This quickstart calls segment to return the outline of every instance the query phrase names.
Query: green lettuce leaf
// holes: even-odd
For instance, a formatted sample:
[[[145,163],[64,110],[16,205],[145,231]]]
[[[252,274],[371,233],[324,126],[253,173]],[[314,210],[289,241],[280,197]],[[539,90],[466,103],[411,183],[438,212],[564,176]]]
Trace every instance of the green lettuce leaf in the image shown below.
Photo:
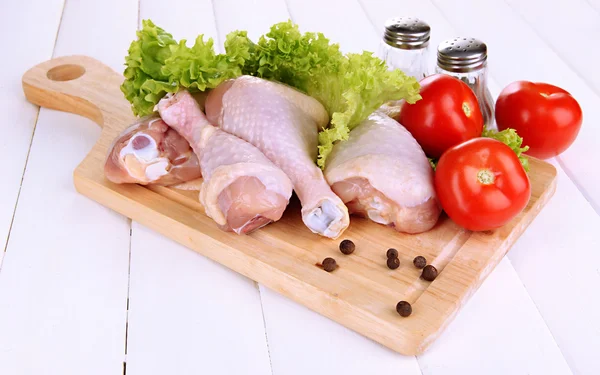
[[[522,165],[526,172],[529,172],[529,160],[522,154],[529,149],[529,146],[522,147],[523,138],[518,135],[515,129],[508,128],[500,132],[486,127],[483,131],[482,137],[486,137],[495,139],[500,141],[507,145],[515,152],[519,159]]]
[[[435,159],[428,157],[428,162],[429,160],[430,165],[434,171],[436,170],[438,161],[440,160],[436,159]]]
[[[169,85],[168,78],[162,72],[165,62],[171,55],[171,47],[177,44],[171,35],[155,25],[149,20],[144,20],[142,30],[137,31],[137,40],[131,43],[125,61],[126,68],[124,72],[125,80],[121,86],[121,90],[131,105],[135,115],[141,116],[151,113],[155,104],[168,92],[173,92],[177,90],[177,85],[173,86]]]
[[[415,78],[409,77],[399,70],[389,71],[383,61],[369,53],[343,55],[338,44],[333,44],[321,33],[301,33],[296,25],[289,21],[276,24],[255,45],[250,41],[245,42],[246,49],[252,52],[243,69],[244,73],[282,82],[296,88],[321,102],[331,116],[331,125],[319,133],[319,166],[324,167],[328,155],[336,142],[347,140],[350,131],[375,110],[387,101],[405,99],[412,104],[420,99],[418,83]]]
[[[482,137],[492,138],[500,141],[507,145],[515,152],[518,157],[521,164],[526,172],[529,172],[529,160],[522,154],[529,149],[529,146],[522,147],[523,139],[517,134],[516,130],[509,128],[499,132],[495,130],[485,127],[481,136]],[[435,171],[438,161],[437,159],[428,158],[430,164]]]
[[[342,79],[338,86],[333,88],[319,83],[314,92],[308,91],[308,94],[317,98],[323,96],[331,98],[326,106],[332,115],[331,125],[319,133],[319,166],[324,167],[326,159],[336,142],[347,140],[351,130],[383,104],[389,101],[405,99],[411,104],[420,99],[419,91],[420,87],[415,78],[406,76],[401,70],[389,71],[383,61],[366,51],[361,54],[348,54],[346,62],[342,67]]]
[[[249,55],[248,51],[238,49],[232,50],[230,54],[215,54],[213,38],[204,41],[203,34],[197,37],[194,44],[191,48],[186,46],[186,40],[176,42],[171,35],[155,25],[149,20],[144,20],[142,29],[137,32],[137,39],[131,43],[126,61],[125,80],[120,88],[131,105],[135,115],[142,116],[152,113],[156,104],[166,93],[178,91],[182,86],[193,92],[214,88],[227,79],[236,77],[242,74],[241,68]]]
[[[400,70],[389,71],[384,62],[369,52],[343,55],[337,44],[333,44],[321,33],[301,33],[296,25],[289,21],[276,24],[255,43],[249,39],[245,31],[235,31],[227,35],[224,45],[226,54],[215,54],[212,38],[205,42],[202,35],[197,38],[193,47],[188,48],[184,39],[178,43],[171,36],[148,20],[143,22],[143,28],[137,33],[138,39],[132,43],[126,60],[125,81],[121,88],[137,116],[151,113],[157,102],[168,92],[174,92],[183,87],[193,91],[202,91],[213,88],[225,80],[244,74],[251,75],[284,83],[296,88],[321,102],[331,116],[331,125],[319,133],[319,152],[318,165],[323,168],[327,157],[336,142],[348,139],[349,132],[375,110],[388,101],[404,99],[412,104],[420,99],[418,82],[412,77],[408,77]]]
[[[225,54],[216,54],[214,50],[214,43],[212,37],[205,42],[202,34],[196,38],[194,46],[190,48],[186,46],[186,40],[180,41],[177,47],[171,47],[172,53],[170,57],[165,61],[165,64],[161,71],[163,75],[167,76],[170,83],[187,89],[192,92],[203,91],[214,88],[227,79],[234,78],[241,75],[241,65],[238,63],[245,60],[238,60],[237,56],[229,56]]]

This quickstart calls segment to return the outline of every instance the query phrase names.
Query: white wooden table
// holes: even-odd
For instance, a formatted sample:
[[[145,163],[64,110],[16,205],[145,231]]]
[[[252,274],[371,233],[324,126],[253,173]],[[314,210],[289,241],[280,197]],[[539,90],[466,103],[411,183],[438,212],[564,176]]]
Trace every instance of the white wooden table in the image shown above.
[[[0,4],[0,88],[2,176],[0,190],[0,375],[82,374],[117,375],[202,374],[600,374],[600,139],[600,48],[600,0],[253,0],[245,1],[223,0],[3,0]],[[415,15],[432,24],[432,50],[444,39],[459,35],[479,37],[489,45],[492,94],[497,95],[506,84],[519,79],[550,82],[568,90],[581,102],[585,122],[574,146],[552,162],[559,169],[558,188],[552,200],[437,342],[419,357],[403,357],[117,214],[74,192],[71,173],[95,142],[100,130],[90,120],[37,107],[25,101],[19,78],[31,66],[55,56],[86,53],[122,72],[125,53],[142,19],[150,18],[178,38],[191,40],[201,33],[213,37],[220,46],[229,30],[244,29],[255,39],[272,24],[292,18],[305,31],[322,31],[346,51],[376,50],[385,19],[401,15]]]

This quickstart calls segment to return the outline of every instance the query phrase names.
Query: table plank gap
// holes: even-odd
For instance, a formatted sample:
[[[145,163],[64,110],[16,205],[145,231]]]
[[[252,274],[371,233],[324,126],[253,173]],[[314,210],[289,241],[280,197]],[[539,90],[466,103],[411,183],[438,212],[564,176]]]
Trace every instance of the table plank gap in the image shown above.
[[[22,171],[16,198],[12,213],[3,251],[0,254],[0,273],[2,269],[3,259],[9,244],[10,236],[14,222],[15,215],[17,210],[23,182],[27,168],[28,163],[32,144],[36,129],[39,116],[40,109],[38,107],[35,113],[35,118],[33,122],[33,127],[27,149],[27,153],[25,159]],[[62,18],[63,18],[66,1],[67,0],[63,0],[63,2],[60,13],[60,16],[52,50],[52,57],[54,57],[54,53],[56,45],[60,31],[60,26],[62,23]]]
[[[400,372],[406,374],[420,375],[420,371],[415,357],[402,356],[282,296],[260,284],[260,288],[273,373],[290,375],[294,374],[325,373],[329,370],[333,373],[355,374],[374,373],[383,374]],[[318,8],[310,2],[303,5],[293,1],[269,0],[257,0],[242,3],[231,0],[221,0],[215,4],[220,40],[224,40],[227,33],[237,29],[247,30],[249,37],[256,41],[260,35],[265,34],[273,24],[291,19],[298,24],[302,32],[309,31],[322,31],[335,42],[340,42],[327,32],[326,28],[321,27],[322,19],[309,9],[320,9],[318,13],[329,14],[335,6],[321,1]],[[357,4],[349,4],[352,19],[362,12]],[[252,18],[245,17],[254,9],[269,9],[269,12],[261,13]],[[315,16],[315,25],[307,24],[307,11]],[[352,48],[353,44],[342,44],[342,48]],[[372,29],[368,25],[368,31],[375,40]],[[298,355],[298,347],[302,347],[302,355]],[[236,8],[236,12],[228,11]]]
[[[600,314],[600,296],[596,293],[588,294],[595,285],[600,285],[600,271],[598,267],[600,263],[600,240],[597,236],[597,230],[600,226],[600,218],[585,199],[580,195],[576,186],[563,171],[559,168],[557,192],[554,197],[515,245],[509,256],[514,267],[546,322],[574,373],[600,373],[600,359],[594,349],[600,346],[600,323],[597,318]],[[563,300],[560,296],[570,296],[564,299],[567,308],[556,308]],[[580,263],[576,261],[571,268],[569,260],[586,259]]]
[[[265,374],[271,372],[270,360],[259,292],[254,282],[176,243],[138,223],[133,221],[131,252],[129,323],[127,342],[127,375],[158,373],[234,373]],[[177,39],[186,39],[188,47],[192,45],[199,34],[214,38],[216,50],[222,49],[222,40],[217,31],[212,0],[181,0],[169,2],[161,0],[142,0],[139,9],[139,21],[151,19],[156,25],[163,28]],[[204,15],[202,24],[198,24],[198,15]],[[173,9],[186,10],[173,13]],[[232,354],[236,355],[236,360],[232,360]]]
[[[0,252],[0,273],[2,269],[2,263],[3,257],[6,252],[10,242],[10,237],[12,230],[21,192],[24,178],[29,160],[32,145],[36,127],[38,122],[40,109],[37,109],[30,140],[28,145],[27,152],[18,189],[17,194],[12,212],[5,243],[2,254]]]
[[[266,318],[265,316],[264,305],[263,296],[262,296],[260,284],[259,284],[255,282],[254,284],[258,291],[261,304],[261,311],[265,336],[265,340],[266,342],[269,359],[270,370],[270,374],[273,375],[273,367],[271,355],[271,349],[269,343],[267,324]]]
[[[2,269],[2,262],[4,254],[7,250],[10,239],[10,234],[12,230],[15,215],[17,210],[23,182],[27,168],[29,158],[37,124],[39,118],[40,108],[35,111],[35,118],[33,122],[33,127],[27,148],[27,152],[20,180],[17,194],[9,225],[4,248],[2,253],[0,253],[0,272]],[[59,35],[65,8],[66,0],[63,0],[58,23],[58,26],[56,30],[51,56],[55,58],[55,54],[56,45]]]
[[[6,51],[19,49],[16,43],[30,42],[38,48],[31,54],[21,54],[11,57],[11,64],[5,64],[0,75],[0,81],[6,83],[0,95],[0,110],[8,116],[2,127],[5,138],[12,141],[0,143],[0,152],[5,155],[11,155],[11,163],[7,163],[7,168],[3,173],[3,182],[0,186],[0,238],[3,244],[0,253],[0,272],[8,245],[29,156],[32,141],[39,114],[39,107],[29,104],[23,96],[19,79],[22,67],[47,59],[53,55],[64,10],[65,0],[47,1],[39,8],[39,12],[30,12],[25,5],[15,4],[8,9],[2,9],[10,3],[0,4],[0,14],[10,15],[3,24],[2,30],[6,28],[6,34],[11,33],[19,33],[19,38],[7,38]],[[45,34],[41,37],[35,33],[38,26]],[[24,18],[27,22],[17,22]],[[11,126],[15,124],[28,126]]]
[[[573,0],[568,2],[560,1],[549,2],[537,0],[520,1],[504,0],[515,16],[521,19],[551,51],[593,91],[600,98],[600,79],[597,75],[597,67],[596,62],[600,56],[600,51],[590,47],[595,45],[600,34],[600,16],[591,5],[584,0]],[[546,15],[540,17],[539,11],[542,6]],[[557,20],[558,22],[548,22],[549,19]]]
[[[540,346],[546,351],[559,355],[556,359],[555,367],[567,371],[564,360],[550,331],[544,331],[545,322],[534,304],[528,302],[529,298],[520,286],[522,282],[512,268],[511,264],[505,260],[490,276],[463,311],[473,309],[480,312],[472,316],[467,312],[469,319],[463,320],[462,313],[457,317],[455,323],[450,326],[447,333],[439,339],[440,344],[433,347],[418,359],[424,373],[467,373],[474,369],[467,359],[470,352],[479,351],[477,356],[489,358],[476,364],[495,362],[492,347],[487,347],[488,352],[482,348],[475,348],[467,344],[463,347],[463,342],[482,342],[478,337],[484,329],[489,337],[495,337],[496,342],[503,342],[511,354],[506,353],[505,369],[511,369],[515,372],[520,372],[522,368],[529,368],[534,374],[553,367],[545,365],[546,360],[544,353],[537,350]],[[430,46],[429,66],[432,71],[435,66],[437,45],[445,39],[456,36],[456,31],[446,16],[431,2],[413,2],[406,0],[391,2],[380,0],[362,2],[372,22],[382,30],[386,19],[397,16],[415,16],[426,20],[432,27]],[[494,311],[490,306],[498,302],[493,298],[489,297],[486,291],[499,288],[504,284],[510,285],[507,289],[505,297],[524,307],[526,318],[518,314],[510,314],[510,318],[504,317],[501,311]],[[452,356],[464,356],[465,361],[452,361],[451,368],[441,365]],[[494,97],[499,93],[500,87],[490,79],[490,88]],[[524,338],[520,338],[520,328],[531,326],[538,327],[535,331],[524,329],[527,334]],[[511,325],[491,325],[489,321],[512,321]],[[519,353],[530,353],[529,364],[525,363],[525,357]],[[512,343],[518,337],[521,341],[518,348]],[[492,373],[502,373],[502,371],[490,369],[485,368]],[[469,336],[471,341],[462,337]],[[462,328],[453,328],[454,325]],[[530,233],[529,229],[524,233]]]
[[[534,35],[514,16],[514,12],[506,3],[495,1],[487,2],[487,9],[497,16],[484,22],[472,16],[483,9],[476,1],[462,1],[457,5],[462,9],[468,9],[471,14],[465,14],[444,3],[440,3],[448,17],[463,28],[462,32],[472,33],[477,32],[498,50],[495,64],[491,74],[503,85],[519,79],[543,80],[567,88],[571,86],[580,93],[576,96],[584,109],[584,124],[577,140],[558,160],[565,163],[570,173],[568,177],[560,167],[557,192],[546,208],[534,222],[531,229],[517,242],[509,256],[552,332],[567,361],[574,372],[592,369],[592,373],[600,371],[600,360],[592,348],[600,346],[600,323],[596,318],[600,313],[600,295],[584,296],[570,300],[571,308],[557,315],[556,302],[557,291],[562,290],[564,294],[580,293],[588,289],[590,285],[600,285],[600,275],[597,266],[600,262],[600,242],[595,234],[600,222],[593,198],[579,187],[586,182],[579,177],[571,181],[575,167],[582,171],[581,165],[599,161],[596,150],[589,148],[598,143],[600,133],[584,132],[597,127],[588,125],[595,124],[600,117],[600,111],[597,104],[599,98],[584,85],[574,85],[574,74],[548,50],[541,40]],[[574,272],[565,266],[565,259],[574,253],[578,259],[586,259]],[[509,35],[498,36],[497,28],[511,20],[511,28],[506,31]],[[510,53],[519,53],[524,61],[516,66],[509,59]],[[515,43],[507,45],[506,41],[522,36],[526,49]],[[547,270],[533,278],[531,272],[532,267]],[[545,63],[541,65],[530,62],[534,57],[544,59]],[[571,324],[565,324],[565,315],[569,315]],[[533,233],[546,233],[541,236],[532,237]],[[563,17],[571,17],[567,12]],[[581,140],[591,144],[582,144]]]
[[[91,121],[71,115],[43,109],[39,114],[29,153],[10,239],[0,275],[0,373],[15,374],[38,374],[42,373],[122,375],[127,265],[126,247],[128,224],[125,218],[79,195],[73,188],[73,171],[95,142],[100,130]],[[20,32],[18,40],[39,53],[26,54],[27,60],[14,63],[15,98],[25,103],[19,79],[27,68],[47,59],[41,42],[54,43],[54,56],[87,52],[106,62],[119,52],[116,40],[128,18],[129,2],[106,1],[100,4],[89,1],[75,2],[61,2],[22,6],[27,17],[11,16],[29,30],[11,29],[10,33]],[[45,29],[53,14],[60,23],[51,32]],[[113,18],[115,8],[119,11],[119,17],[106,29],[104,19]],[[41,43],[28,42],[29,32]],[[23,129],[24,121],[13,121]],[[35,353],[36,361],[31,361],[31,353]]]
[[[556,311],[556,295],[550,285],[560,286],[565,294],[567,290],[586,290],[591,285],[600,285],[600,274],[594,267],[600,263],[599,254],[595,249],[600,248],[593,228],[600,226],[598,217],[590,205],[559,166],[555,164],[559,173],[558,190],[548,205],[514,246],[509,255],[515,269],[549,328],[570,367],[577,373],[580,369],[600,369],[598,359],[590,348],[599,346],[599,336],[594,333],[600,331],[600,324],[594,317],[600,315],[600,300],[588,297],[577,299],[568,311]],[[483,39],[493,51],[503,44],[502,38],[496,36],[499,25],[509,22],[500,11],[483,7],[473,3],[452,4],[440,3],[437,8],[430,2],[415,3],[406,0],[390,3],[381,0],[369,2],[373,17],[381,26],[388,17],[407,14],[421,17],[433,26],[431,44],[433,52],[442,40],[456,36],[458,31],[470,33]],[[526,74],[534,74],[512,67],[509,63],[492,62],[490,88],[495,98],[503,85],[515,80],[528,78]],[[582,272],[575,273],[564,267],[565,258],[571,252],[571,248],[577,249],[577,258],[590,260],[580,266]],[[484,9],[494,13],[497,17],[477,18],[477,14],[483,14]],[[501,59],[509,51],[500,51],[494,54],[494,60]],[[435,53],[431,53],[431,66],[435,66]],[[450,23],[461,26],[463,30],[456,30]],[[578,322],[573,328],[567,321]],[[494,80],[503,77],[503,82]],[[587,340],[577,340],[584,336]],[[469,8],[471,13],[464,14]]]
[[[49,333],[57,332],[50,319],[59,324],[59,328],[64,328],[67,315],[85,335],[71,340],[86,349],[85,343],[89,343],[89,335],[99,334],[89,327],[90,321],[81,321],[81,311],[87,313],[89,309],[76,306],[67,300],[49,301],[50,298],[62,298],[57,292],[59,286],[78,303],[97,302],[94,298],[83,294],[90,291],[84,287],[104,280],[113,285],[118,285],[114,293],[102,295],[111,301],[90,315],[105,311],[109,312],[108,325],[124,321],[125,351],[127,356],[127,348],[129,312],[129,296],[132,283],[131,269],[134,265],[134,327],[133,362],[139,364],[127,369],[125,361],[120,371],[147,374],[157,372],[162,366],[151,367],[153,356],[165,355],[163,351],[148,346],[138,345],[144,338],[153,341],[154,337],[139,333],[145,328],[153,335],[152,325],[165,325],[159,329],[175,328],[176,339],[183,335],[190,338],[191,346],[177,353],[169,350],[166,357],[173,363],[179,361],[192,363],[166,368],[169,372],[179,369],[189,369],[196,372],[200,366],[193,363],[193,356],[198,356],[197,348],[210,342],[210,337],[199,337],[207,331],[198,330],[197,309],[214,308],[215,304],[220,306],[206,316],[212,316],[217,323],[238,318],[230,312],[240,303],[249,303],[252,317],[251,340],[245,345],[265,345],[247,358],[241,357],[238,366],[245,366],[244,370],[263,374],[266,368],[265,352],[271,373],[306,373],[324,370],[322,364],[334,358],[332,372],[352,373],[361,370],[373,372],[372,362],[381,363],[382,373],[398,372],[398,366],[409,373],[440,374],[456,374],[485,369],[490,373],[522,373],[570,373],[562,359],[577,373],[600,373],[600,358],[593,358],[592,348],[585,348],[584,343],[595,349],[600,343],[600,323],[592,318],[600,315],[600,297],[592,298],[584,294],[591,286],[600,285],[600,270],[593,267],[600,263],[600,254],[592,252],[600,247],[600,240],[594,236],[600,224],[600,200],[593,177],[582,178],[582,169],[591,165],[586,152],[590,150],[588,142],[585,147],[574,147],[567,158],[559,157],[554,162],[559,164],[559,186],[555,197],[514,247],[510,254],[511,263],[507,258],[482,286],[480,291],[464,309],[446,334],[447,339],[442,339],[417,360],[413,358],[388,355],[388,350],[377,345],[364,344],[363,336],[356,337],[342,327],[262,286],[256,291],[252,292],[247,279],[234,275],[202,257],[184,255],[192,252],[137,224],[129,222],[125,225],[122,217],[106,211],[95,204],[71,196],[71,176],[66,176],[66,167],[59,170],[56,176],[50,173],[42,174],[40,165],[52,171],[52,164],[41,159],[62,151],[61,146],[72,144],[65,141],[82,142],[69,136],[66,126],[95,126],[88,121],[82,121],[71,116],[44,110],[40,111],[27,104],[16,103],[21,106],[26,114],[19,117],[14,123],[21,125],[27,124],[29,133],[15,136],[22,151],[28,143],[26,155],[20,154],[11,163],[8,187],[1,186],[0,208],[4,208],[5,202],[13,204],[9,226],[4,226],[5,209],[0,210],[0,231],[7,229],[4,251],[0,253],[0,342],[0,373],[36,374],[45,371],[56,371],[62,374],[81,373],[99,373],[117,374],[115,363],[116,354],[106,344],[106,335],[100,334],[101,348],[98,355],[110,357],[110,361],[100,364],[96,370],[81,365],[86,357],[90,367],[98,363],[89,359],[87,352],[83,353],[84,358],[68,363],[66,353],[61,346],[67,339],[60,336],[56,348],[52,348],[50,354],[59,354],[57,359],[43,353],[45,369],[24,360],[16,362],[15,358],[26,358],[24,352],[32,350],[37,354],[47,350],[43,343],[55,343]],[[291,17],[290,4],[284,0],[285,10],[276,1],[254,0],[248,4],[238,4],[231,0],[211,2],[215,36],[222,36],[235,29],[246,29],[249,21],[249,28],[258,32],[252,38],[264,33],[272,23],[282,21],[288,18],[278,19],[270,23],[264,20],[285,14]],[[453,21],[466,31],[471,25],[470,20],[463,25],[454,13],[447,19],[440,9],[434,9],[429,2],[405,5],[400,1],[378,5],[376,0],[373,4],[359,1],[358,5],[377,35],[384,16],[403,15],[392,12],[422,12],[421,16],[427,20],[443,15],[441,23],[432,24],[434,37],[438,29],[453,30],[448,24]],[[198,6],[196,1],[188,1],[183,4],[170,4],[159,12],[150,12],[153,20],[179,38],[178,32],[182,30],[185,36],[193,37],[204,32],[210,19],[198,26],[196,12],[190,11],[189,5]],[[118,49],[101,39],[112,39],[117,32],[109,32],[110,36],[93,39],[101,42],[101,47],[84,44],[89,34],[79,37],[72,35],[60,35],[61,39],[68,38],[71,42],[61,52],[88,53],[116,67],[117,55],[120,63],[125,52],[111,53]],[[297,21],[303,31],[323,31],[335,42],[339,41],[324,29],[329,26],[314,14],[314,9],[331,9],[340,13],[340,3],[334,6],[315,1],[312,7],[309,0],[305,10],[301,9],[293,20]],[[58,155],[57,162],[69,164],[82,156],[90,140],[97,135],[97,131],[89,129],[80,133],[86,146],[79,146],[66,157]],[[68,237],[74,235],[67,231],[53,232],[46,228],[39,229],[41,219],[44,225],[54,226],[53,221],[77,227],[86,226],[79,235],[80,245]],[[41,50],[18,59],[37,59],[14,62],[14,67],[22,70],[46,58],[47,48],[46,44]],[[178,309],[169,309],[169,302],[181,303],[185,299],[202,298],[208,296],[217,300],[208,300],[208,306],[196,301],[182,307],[189,307],[190,311],[180,314]],[[212,287],[220,290],[229,289],[233,300],[221,301],[222,296],[203,289],[202,283],[213,284],[215,279],[224,283]],[[17,309],[13,304],[23,303],[31,310],[41,309],[39,312],[26,312],[25,316],[34,321],[45,312],[51,316],[41,316],[42,323],[36,321],[32,328],[23,324],[25,318],[16,313],[23,313],[22,306]],[[80,271],[76,275],[74,270],[59,263],[66,259],[67,254],[76,259],[76,264],[93,269],[90,275]],[[490,330],[489,326],[495,323],[499,311],[508,304],[518,307],[502,317],[502,324]],[[545,39],[544,46],[557,56],[561,54],[522,16],[522,21],[535,32],[537,39]],[[265,4],[275,8],[262,8],[266,14],[259,21],[249,20],[248,14]],[[566,311],[556,308],[556,295],[569,296],[570,308]],[[493,69],[503,69],[497,81],[503,84],[512,78],[510,68],[495,65]],[[356,8],[350,5],[350,20],[358,18],[357,32],[366,30]],[[163,15],[174,9],[186,9],[191,20],[182,20],[182,12],[175,12],[181,25],[171,20],[175,15]],[[127,274],[125,315],[116,311],[123,305],[118,299],[123,297],[123,274]],[[123,260],[125,237],[121,232],[125,228],[129,228],[128,247],[128,261]],[[10,110],[3,113],[18,112],[8,96],[0,105]],[[571,269],[564,266],[571,259],[585,259],[585,263]],[[108,340],[113,344],[118,342],[119,332],[124,332],[112,325],[110,335],[116,334]],[[67,1],[62,0],[63,8],[54,39],[55,46],[59,38],[62,17]],[[43,283],[50,296],[43,295],[39,290],[31,292],[32,285]],[[230,354],[231,350],[220,348],[206,348],[199,357],[211,355],[215,349]],[[358,352],[372,354],[367,361],[348,357]],[[75,220],[81,218],[81,212],[96,217],[81,224]],[[314,22],[315,27],[307,27],[302,23],[311,9],[313,16],[307,22]],[[578,82],[584,80],[563,57],[562,61],[577,77]],[[337,26],[340,32],[349,26],[336,19],[331,27]],[[235,300],[237,291],[252,295],[247,299]],[[138,26],[141,22],[142,3],[137,0]],[[58,145],[53,149],[43,143],[48,139],[56,141]],[[598,13],[600,4],[594,0],[586,0]],[[126,38],[119,39],[119,46],[125,45],[121,41],[129,41],[135,37],[128,33]],[[222,30],[215,28],[220,22],[234,28]],[[189,276],[195,272],[206,272],[205,278]],[[73,327],[66,326],[67,335],[73,339]],[[83,282],[83,286],[68,285],[65,281]],[[41,235],[41,240],[28,239],[32,233]],[[59,202],[54,204],[45,202],[50,195]],[[293,10],[304,5],[290,0]],[[495,93],[499,92],[499,87],[494,80],[491,84]],[[585,159],[583,167],[576,163],[577,157]],[[117,280],[105,280],[106,276],[117,274]],[[313,358],[313,363],[299,363],[307,357]],[[367,32],[359,39],[375,40],[367,36],[373,33]],[[148,313],[153,315],[145,321],[139,315]],[[258,318],[262,318],[262,330],[256,328]],[[216,38],[215,45],[220,47],[224,38]],[[93,231],[88,227],[101,224],[101,229]],[[80,5],[79,11],[70,14],[87,14]],[[496,342],[488,342],[483,335],[495,338]],[[303,346],[303,356],[297,356],[299,346]],[[18,86],[18,100],[25,102]],[[107,266],[105,256],[116,263]],[[182,327],[191,327],[191,332],[181,332]],[[12,14],[13,9],[5,13],[0,5],[0,14]],[[168,21],[163,24],[158,22],[162,15]],[[33,112],[36,116],[33,122],[27,120]],[[44,36],[36,26],[36,37]],[[8,326],[16,323],[17,328],[24,327],[21,331]],[[143,366],[139,366],[140,361],[148,361],[148,357],[152,359]],[[12,79],[20,77],[21,73],[8,76]],[[257,338],[263,332],[265,337],[264,342]],[[224,334],[216,329],[208,334]],[[58,131],[48,130],[50,125],[54,128],[59,125]],[[529,363],[521,364],[530,353]],[[216,14],[216,7],[222,8],[221,15]],[[256,296],[261,310],[261,317],[258,313]],[[594,111],[592,120],[600,119]],[[4,152],[6,146],[0,143],[0,150]],[[43,260],[33,260],[34,256],[41,256]],[[220,307],[226,312],[222,315],[218,314]],[[343,48],[349,46],[343,37]],[[118,238],[109,239],[105,238],[116,234]],[[36,304],[28,299],[39,298]],[[68,185],[68,195],[62,185]],[[20,337],[28,333],[27,341]],[[502,363],[497,355],[502,351]],[[388,11],[375,10],[380,6]],[[181,273],[184,279],[176,282]],[[114,9],[122,9],[120,2]],[[87,22],[87,27],[92,27],[93,22]],[[574,220],[563,220],[570,215]],[[235,333],[235,327],[226,327]],[[506,363],[505,357],[514,357]],[[588,118],[586,124],[595,123]],[[95,55],[88,51],[99,50]],[[127,262],[127,272],[122,270]],[[205,340],[200,345],[195,340]],[[10,357],[16,352],[20,357]],[[174,332],[166,332],[164,338]],[[502,332],[499,340],[496,332]],[[98,22],[103,18],[99,12]],[[525,73],[532,74],[529,67]],[[80,29],[71,26],[71,31]],[[367,48],[376,51],[376,46]],[[0,78],[4,81],[4,77],[0,71]],[[201,291],[196,290],[199,282]],[[477,360],[473,362],[472,357],[477,356]],[[76,25],[86,25],[85,21]],[[50,27],[43,22],[42,27]],[[436,48],[432,38],[432,48]],[[593,99],[598,99],[597,91]],[[101,251],[103,258],[97,257]],[[177,296],[169,296],[174,291]],[[13,91],[9,91],[10,95],[15,96]],[[155,314],[154,307],[160,310]],[[212,366],[202,365],[203,369]],[[43,44],[44,40],[34,42]],[[81,255],[78,251],[83,251],[85,256]],[[125,22],[117,21],[120,26]],[[356,27],[349,21],[350,27]],[[587,106],[584,115],[589,112]],[[14,234],[11,239],[14,222]],[[132,265],[132,253],[135,260]],[[80,294],[72,293],[76,289]],[[62,358],[65,363],[58,363]],[[593,134],[587,131],[586,136]],[[513,348],[510,339],[515,343]],[[596,144],[600,138],[595,138]]]
[[[556,165],[560,167],[565,174],[569,177],[570,182],[577,188],[577,192],[588,204],[594,211],[596,215],[600,217],[600,201],[594,197],[595,192],[590,190],[588,185],[586,185],[586,182],[579,179],[579,171],[572,168],[573,164],[567,159],[567,161],[561,154],[551,159]],[[596,161],[600,161],[600,157],[599,159]]]
[[[478,373],[503,375],[504,374],[571,374],[571,370],[562,355],[543,319],[539,319],[539,314],[529,295],[508,259],[504,259],[483,284],[446,332],[450,340],[435,342],[429,350],[417,358],[424,375],[437,374],[465,374]],[[498,353],[502,353],[502,360],[498,361]]]
[[[123,369],[123,375],[127,375],[127,353],[128,349],[129,327],[130,298],[131,288],[131,262],[132,248],[133,226],[133,221],[128,218],[129,228],[128,257],[127,282],[126,316],[125,335]],[[136,29],[140,30],[141,26],[141,0],[137,0],[137,12]]]
[[[378,35],[382,34],[382,30],[381,25],[378,25],[378,23],[374,21],[370,14],[367,10],[363,2],[363,0],[356,0],[360,7],[364,15],[369,21],[373,28],[374,32]]]
[[[577,0],[569,2],[541,2],[537,0],[520,1],[504,0],[516,16],[520,18],[551,51],[573,72],[577,75],[578,80],[586,84],[594,93],[596,97],[600,99],[600,77],[596,76],[596,62],[600,57],[598,50],[588,46],[593,46],[600,35],[600,12],[590,3],[585,0]],[[570,163],[559,156],[557,160],[563,169],[590,203],[598,215],[600,215],[600,203],[593,198],[594,192],[578,178],[578,174],[569,167]],[[546,22],[549,17],[560,21],[560,27],[553,23]],[[542,6],[548,16],[540,17],[539,10]],[[600,141],[600,132],[595,140]],[[588,117],[585,111],[584,118]],[[563,32],[569,30],[568,34]],[[576,51],[580,53],[572,53]]]
[[[567,167],[586,199],[590,201],[596,212],[600,212],[600,174],[591,173],[600,158],[597,151],[597,146],[600,141],[600,128],[594,125],[600,122],[600,108],[597,104],[600,98],[575,71],[570,68],[540,37],[504,0],[492,0],[485,2],[479,2],[475,0],[459,0],[453,9],[448,2],[436,1],[437,7],[443,11],[448,19],[458,26],[458,32],[471,34],[484,40],[489,48],[489,63],[490,73],[501,88],[516,80],[525,80],[547,82],[563,88],[568,91],[577,99],[583,110],[584,122],[578,137],[571,147],[559,156],[560,160]],[[577,58],[587,61],[594,60],[595,48],[583,48],[578,51]],[[571,14],[568,6],[560,17],[576,18],[578,14]],[[482,17],[481,14],[494,14],[494,17]],[[597,17],[593,12],[589,12],[591,17]]]
[[[586,0],[589,5],[595,10],[600,14],[600,0]]]

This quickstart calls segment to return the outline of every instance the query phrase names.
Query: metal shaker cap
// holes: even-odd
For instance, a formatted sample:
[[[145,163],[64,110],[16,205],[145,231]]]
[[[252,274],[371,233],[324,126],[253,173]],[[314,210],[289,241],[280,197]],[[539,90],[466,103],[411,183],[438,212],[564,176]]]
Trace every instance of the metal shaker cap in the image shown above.
[[[426,22],[414,17],[396,17],[386,21],[383,39],[387,44],[396,48],[407,49],[419,49],[424,48],[429,44],[430,36],[430,27]]]
[[[487,48],[486,44],[479,40],[474,38],[457,37],[443,42],[438,46],[437,61],[437,65],[442,69],[453,72],[464,73],[475,71],[485,66],[487,59]]]

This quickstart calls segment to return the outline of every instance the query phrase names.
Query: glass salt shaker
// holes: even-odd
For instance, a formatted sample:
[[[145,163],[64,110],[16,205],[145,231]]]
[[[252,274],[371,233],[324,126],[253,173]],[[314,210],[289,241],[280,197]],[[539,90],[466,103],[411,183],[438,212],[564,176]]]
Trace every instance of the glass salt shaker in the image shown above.
[[[418,81],[429,75],[428,63],[430,32],[430,27],[426,22],[414,17],[399,17],[386,20],[383,39],[380,45],[378,54],[381,59],[385,61],[390,70],[397,69],[402,70],[405,74],[415,77]]]
[[[482,113],[485,127],[494,127],[494,102],[490,92],[487,86],[487,45],[480,40],[473,38],[458,37],[442,42],[438,47],[436,73],[451,75],[465,82],[475,92]]]

